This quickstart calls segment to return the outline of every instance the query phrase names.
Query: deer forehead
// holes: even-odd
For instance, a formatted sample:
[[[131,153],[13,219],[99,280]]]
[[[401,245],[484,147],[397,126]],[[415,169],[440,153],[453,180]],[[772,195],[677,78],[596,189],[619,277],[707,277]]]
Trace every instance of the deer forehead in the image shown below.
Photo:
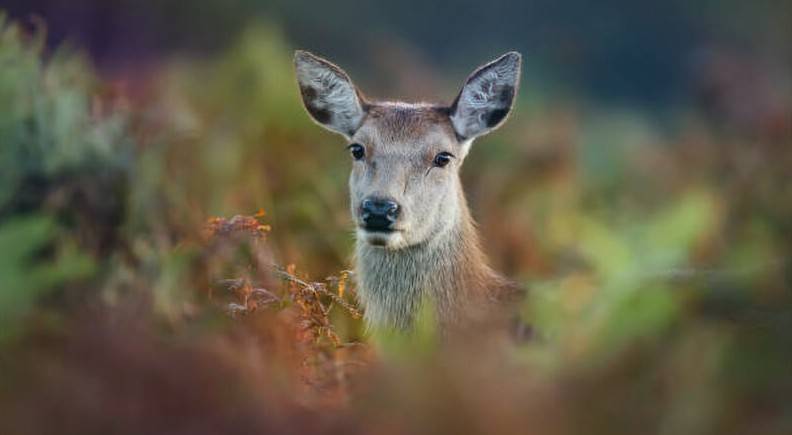
[[[380,103],[370,108],[367,115],[352,140],[362,143],[377,153],[400,154],[407,156],[416,156],[422,153],[457,146],[456,136],[446,108],[424,104],[392,103]]]

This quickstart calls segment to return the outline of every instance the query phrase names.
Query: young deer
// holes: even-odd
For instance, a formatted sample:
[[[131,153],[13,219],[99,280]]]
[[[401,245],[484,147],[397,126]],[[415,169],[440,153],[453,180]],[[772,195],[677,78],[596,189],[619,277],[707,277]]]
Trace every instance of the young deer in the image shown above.
[[[516,294],[516,288],[490,268],[480,246],[476,229],[462,190],[459,171],[474,139],[499,127],[509,115],[519,84],[522,57],[516,52],[510,52],[479,68],[470,76],[454,102],[449,106],[420,103],[376,102],[365,98],[343,70],[326,60],[304,51],[295,53],[296,75],[305,107],[315,122],[346,137],[353,162],[350,180],[351,210],[356,226],[356,270],[359,296],[365,311],[365,319],[368,327],[408,329],[425,302],[430,303],[441,326],[450,326],[499,306],[497,302]]]

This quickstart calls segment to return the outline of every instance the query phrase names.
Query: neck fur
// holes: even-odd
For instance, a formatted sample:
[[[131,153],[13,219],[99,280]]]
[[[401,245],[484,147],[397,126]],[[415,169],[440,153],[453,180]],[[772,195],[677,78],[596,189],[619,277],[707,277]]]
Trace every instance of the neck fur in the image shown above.
[[[423,243],[396,250],[389,250],[372,246],[361,240],[356,241],[356,264],[359,296],[364,306],[366,322],[369,326],[408,329],[424,303],[431,303],[441,324],[454,323],[468,305],[486,294],[488,283],[496,276],[487,265],[485,257],[479,245],[476,230],[463,198],[457,221],[450,229]]]

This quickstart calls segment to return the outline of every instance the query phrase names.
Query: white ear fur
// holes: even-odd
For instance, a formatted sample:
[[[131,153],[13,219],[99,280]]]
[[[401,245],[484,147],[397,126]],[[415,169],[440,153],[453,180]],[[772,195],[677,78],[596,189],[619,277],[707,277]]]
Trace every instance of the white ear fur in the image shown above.
[[[365,114],[364,104],[357,90],[345,72],[340,68],[328,61],[305,51],[297,50],[295,54],[294,61],[297,79],[300,89],[303,102],[308,112],[315,121],[329,129],[347,136],[351,137],[359,126]]]
[[[489,132],[502,125],[511,110],[519,85],[521,66],[521,55],[516,52],[510,52],[479,68],[469,77],[451,108],[451,121],[458,135],[463,139],[471,139]]]

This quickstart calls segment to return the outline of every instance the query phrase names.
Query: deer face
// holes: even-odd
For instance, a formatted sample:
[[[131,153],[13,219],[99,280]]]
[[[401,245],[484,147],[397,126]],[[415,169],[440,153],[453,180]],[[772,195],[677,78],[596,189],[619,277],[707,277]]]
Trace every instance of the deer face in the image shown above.
[[[426,242],[447,232],[457,224],[464,198],[459,177],[459,170],[475,138],[495,129],[504,122],[512,106],[519,82],[520,56],[513,51],[479,68],[468,79],[452,106],[397,103],[379,103],[367,101],[340,68],[309,53],[297,51],[295,60],[298,82],[306,109],[316,122],[345,137],[352,162],[350,181],[351,209],[357,228],[357,237],[363,242],[388,249],[398,249]]]
[[[350,179],[351,209],[357,224],[357,237],[374,245],[396,248],[419,243],[447,229],[457,218],[460,187],[458,171],[466,152],[466,146],[456,138],[448,116],[444,109],[428,106],[397,104],[383,104],[369,107],[367,115],[359,128],[351,138],[350,153],[353,161]]]

